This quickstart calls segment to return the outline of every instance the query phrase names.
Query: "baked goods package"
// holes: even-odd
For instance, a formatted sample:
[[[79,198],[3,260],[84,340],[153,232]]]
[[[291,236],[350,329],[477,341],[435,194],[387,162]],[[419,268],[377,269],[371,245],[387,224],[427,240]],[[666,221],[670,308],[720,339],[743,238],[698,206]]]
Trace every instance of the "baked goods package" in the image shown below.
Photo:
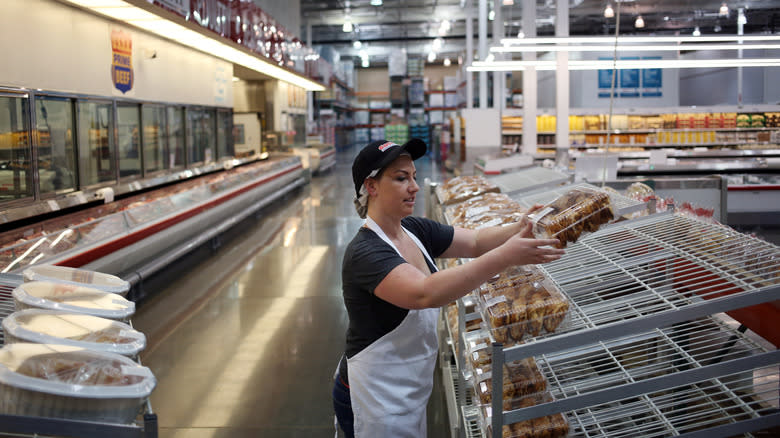
[[[128,424],[134,421],[141,410],[144,402],[156,385],[156,380],[150,370],[121,355],[88,350],[66,345],[16,343],[4,346],[0,351],[0,413],[10,415],[49,417]]]
[[[445,215],[451,226],[454,221],[460,221],[467,220],[474,216],[487,211],[496,210],[516,210],[522,213],[526,210],[516,201],[510,199],[508,195],[501,193],[489,192],[466,200],[462,202],[449,206],[445,210]]]
[[[445,205],[449,205],[461,202],[473,197],[490,192],[499,192],[500,188],[488,180],[484,176],[476,175],[470,175],[468,176],[461,176],[452,178],[446,182],[437,186],[435,190],[441,204]]]
[[[125,297],[130,288],[130,283],[116,276],[88,270],[66,267],[51,265],[38,265],[26,269],[22,272],[24,281],[46,281],[70,284],[89,287],[106,292],[119,294]]]
[[[567,420],[564,414],[558,413],[552,415],[540,417],[511,424],[504,424],[502,427],[502,438],[561,438],[569,435],[570,428]],[[509,406],[504,405],[504,410],[513,410],[525,408],[553,401],[552,397],[547,391],[535,394],[513,399]],[[491,405],[482,405],[480,412],[480,420],[482,424],[482,429],[486,431],[486,436],[492,436],[492,409]]]
[[[503,399],[505,402],[517,398],[544,391],[547,389],[547,381],[539,370],[533,357],[503,364]],[[475,367],[472,372],[475,393],[482,404],[489,404],[492,400],[492,364],[486,364]]]
[[[3,319],[2,323],[6,344],[21,342],[70,345],[87,349],[119,354],[130,357],[135,357],[143,350],[146,344],[145,335],[127,324],[117,321],[88,315],[52,310],[28,309],[15,312]]]
[[[127,300],[118,294],[103,292],[93,288],[68,284],[40,281],[25,282],[13,290],[12,295],[14,299],[16,310],[23,310],[29,308],[35,308],[66,311],[123,321],[127,321],[135,312],[135,303]]]
[[[493,339],[507,346],[518,344],[526,338],[535,337],[543,333],[553,333],[563,325],[569,314],[569,302],[554,283],[536,268],[514,267],[503,272],[491,281],[484,283],[480,288],[478,302]]]
[[[584,187],[572,189],[557,198],[529,217],[533,223],[533,233],[537,238],[554,239],[559,241],[556,247],[563,248],[569,243],[575,243],[582,233],[597,231],[601,225],[608,223],[615,218],[608,193]]]

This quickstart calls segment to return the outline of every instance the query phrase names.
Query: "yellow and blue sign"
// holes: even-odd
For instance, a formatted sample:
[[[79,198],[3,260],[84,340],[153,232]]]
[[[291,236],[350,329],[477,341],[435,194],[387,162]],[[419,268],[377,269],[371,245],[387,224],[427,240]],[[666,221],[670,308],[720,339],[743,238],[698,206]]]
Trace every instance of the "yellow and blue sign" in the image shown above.
[[[123,94],[132,89],[134,76],[132,62],[132,39],[131,35],[120,30],[112,30],[111,35],[112,57],[111,71],[112,79],[115,88],[122,92]]]

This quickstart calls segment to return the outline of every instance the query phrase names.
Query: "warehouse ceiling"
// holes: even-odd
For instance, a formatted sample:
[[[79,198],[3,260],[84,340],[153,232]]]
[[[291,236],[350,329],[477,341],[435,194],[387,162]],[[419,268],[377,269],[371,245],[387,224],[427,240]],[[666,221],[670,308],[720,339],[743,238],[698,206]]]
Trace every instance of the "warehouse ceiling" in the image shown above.
[[[386,63],[390,49],[406,48],[408,56],[427,57],[435,38],[441,37],[444,43],[437,55],[437,63],[449,56],[453,61],[465,52],[466,0],[385,0],[380,7],[372,5],[377,0],[300,0],[302,27],[311,26],[311,45],[316,46],[332,46],[343,57],[358,57],[361,49],[368,54],[373,65]],[[620,34],[691,34],[697,26],[702,34],[737,34],[737,7],[744,8],[747,21],[744,30],[746,34],[780,32],[780,0],[762,0],[726,1],[729,11],[728,17],[718,14],[724,0],[619,0],[621,12]],[[618,7],[616,0],[570,0],[570,35],[612,35],[615,31],[615,18],[604,18],[604,8],[609,2],[616,12]],[[553,36],[557,0],[537,0],[537,35],[542,36]],[[522,0],[515,0],[513,6],[501,6],[501,16],[505,26],[504,35],[515,37],[521,29]],[[475,47],[477,35],[477,0],[470,0],[473,6]],[[635,29],[634,22],[640,14],[645,22],[644,29]],[[353,32],[343,32],[343,25],[347,18],[353,23]],[[449,21],[451,28],[445,32],[440,31],[442,21]],[[488,22],[488,36],[492,38],[493,21]],[[361,41],[360,48],[355,47],[354,41]],[[495,4],[501,5],[503,0],[495,0]],[[494,0],[488,0],[489,10]]]

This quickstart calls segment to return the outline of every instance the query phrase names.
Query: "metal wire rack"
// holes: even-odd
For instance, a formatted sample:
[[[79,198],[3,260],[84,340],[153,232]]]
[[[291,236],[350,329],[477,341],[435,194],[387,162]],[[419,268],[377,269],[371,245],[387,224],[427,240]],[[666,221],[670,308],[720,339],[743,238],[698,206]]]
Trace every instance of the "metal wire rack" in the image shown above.
[[[544,205],[573,189],[580,188],[602,191],[602,189],[594,185],[587,183],[573,183],[555,187],[542,189],[531,192],[527,192],[510,195],[510,198],[518,202],[525,208],[529,208],[536,204]],[[609,195],[612,206],[617,217],[622,216],[647,209],[647,202],[640,201],[609,191],[604,191]]]

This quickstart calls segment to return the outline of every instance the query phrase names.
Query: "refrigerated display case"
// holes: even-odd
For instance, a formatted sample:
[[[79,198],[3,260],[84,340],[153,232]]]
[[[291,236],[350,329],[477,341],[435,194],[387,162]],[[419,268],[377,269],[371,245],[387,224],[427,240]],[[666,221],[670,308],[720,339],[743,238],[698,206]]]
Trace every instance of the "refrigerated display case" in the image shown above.
[[[507,397],[494,397],[488,406],[476,400],[463,365],[466,339],[445,326],[442,358],[451,373],[444,372],[445,387],[455,392],[449,397],[457,407],[458,425],[452,428],[453,436],[513,436],[509,424],[533,426],[533,420],[563,412],[569,428],[564,436],[746,436],[780,426],[779,351],[777,301],[780,297],[780,247],[719,224],[667,211],[607,225],[568,246],[566,255],[558,261],[538,266],[569,300],[568,320],[551,333],[543,332],[514,346],[492,342],[492,394],[503,394],[503,364],[533,357],[546,382],[547,401],[519,407],[508,403]],[[466,322],[479,318],[489,321],[478,307],[467,312],[463,299],[457,301],[458,333],[463,334]],[[501,412],[489,417],[487,412]]]

